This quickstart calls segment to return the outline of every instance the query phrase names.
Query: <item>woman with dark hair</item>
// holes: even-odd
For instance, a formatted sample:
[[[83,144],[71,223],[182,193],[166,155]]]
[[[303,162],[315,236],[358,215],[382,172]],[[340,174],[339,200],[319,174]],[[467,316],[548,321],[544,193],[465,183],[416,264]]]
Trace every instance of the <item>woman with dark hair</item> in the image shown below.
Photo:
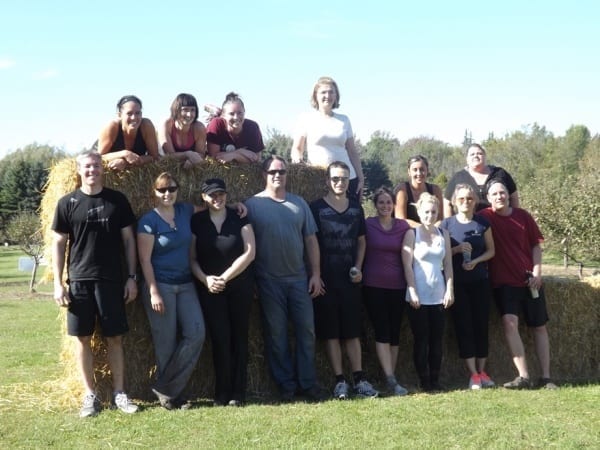
[[[406,284],[402,264],[402,244],[405,233],[411,228],[405,220],[394,218],[394,195],[389,189],[381,187],[374,194],[373,200],[378,216],[366,218],[366,250],[363,271],[364,296],[366,308],[374,328],[376,353],[381,367],[384,373],[389,391],[398,396],[405,395],[409,392],[396,381],[395,372],[399,350],[400,327],[405,303]]]
[[[202,197],[208,209],[193,215],[191,223],[192,235],[191,257],[191,270],[198,283],[201,303],[205,314],[212,342],[213,359],[215,370],[215,390],[214,405],[242,406],[245,401],[247,378],[249,316],[254,292],[253,286],[254,282],[251,265],[255,255],[255,239],[252,227],[247,218],[241,218],[234,212],[226,208],[227,195],[225,183],[221,178],[207,179],[202,186]]]
[[[495,386],[493,382],[485,371],[485,365],[488,354],[488,333],[489,311],[492,294],[487,263],[495,254],[494,241],[489,221],[480,215],[475,215],[474,211],[478,198],[476,191],[469,184],[458,184],[452,196],[452,203],[457,207],[457,214],[443,220],[441,227],[449,232],[452,252],[454,280],[455,304],[451,310],[454,320],[460,358],[464,359],[470,374],[469,389]]]
[[[123,170],[130,166],[138,166],[156,160],[159,156],[155,127],[150,120],[142,117],[142,101],[134,95],[128,95],[121,98],[117,104],[117,118],[112,120],[102,129],[98,142],[98,152],[103,156],[103,160],[107,162],[110,169]]]
[[[396,196],[395,217],[406,220],[412,228],[416,228],[420,223],[420,219],[415,206],[421,195],[425,192],[435,196],[441,204],[443,200],[441,188],[434,184],[427,183],[426,180],[429,174],[429,169],[428,160],[423,156],[417,155],[409,158],[408,163],[408,171],[409,181],[400,184],[396,190]],[[435,221],[442,221],[441,213]]]
[[[475,213],[491,205],[487,200],[487,184],[494,179],[500,181],[508,188],[509,194],[510,207],[519,207],[519,197],[516,184],[510,174],[501,167],[486,164],[486,150],[481,144],[473,143],[467,148],[466,157],[467,166],[453,175],[446,188],[444,195],[444,217],[449,217],[455,213],[453,207],[458,206],[451,203],[451,199],[457,184],[469,184],[478,194],[479,199],[475,209]]]
[[[335,161],[342,161],[350,167],[350,181],[348,189],[348,197],[360,199],[364,185],[364,178],[359,154],[356,149],[352,128],[349,118],[345,115],[334,112],[340,105],[340,92],[337,84],[331,77],[320,77],[314,85],[311,100],[311,105],[315,110],[301,116],[298,122],[291,152],[292,162],[297,163],[304,161],[304,155],[306,151],[308,164],[325,168]]]
[[[141,217],[138,223],[137,238],[139,258],[144,278],[142,297],[149,321],[154,344],[157,369],[157,377],[152,390],[158,398],[161,405],[167,409],[174,409],[185,407],[186,403],[182,396],[184,390],[195,367],[203,345],[205,336],[204,320],[190,268],[190,247],[192,242],[191,217],[197,209],[193,204],[176,202],[179,184],[169,172],[163,172],[155,179],[153,191],[156,207]]]
[[[240,163],[250,163],[259,162],[264,145],[261,132],[257,123],[245,117],[245,105],[237,93],[230,92],[223,103],[219,117],[214,117],[209,123],[207,129],[207,140],[208,154],[220,162],[225,163],[236,161]]]
[[[160,135],[160,143],[165,155],[178,160],[184,161],[184,168],[189,168],[194,165],[202,162],[206,153],[206,128],[198,119],[198,105],[194,96],[184,93],[180,93],[173,101],[170,109],[171,113],[170,117],[164,122]]]

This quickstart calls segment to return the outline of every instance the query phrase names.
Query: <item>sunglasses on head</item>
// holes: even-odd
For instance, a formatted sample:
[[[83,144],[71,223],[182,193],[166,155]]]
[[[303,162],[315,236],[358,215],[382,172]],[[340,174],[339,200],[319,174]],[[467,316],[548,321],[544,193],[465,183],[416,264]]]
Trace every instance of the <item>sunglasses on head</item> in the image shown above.
[[[268,170],[267,173],[269,175],[285,175],[287,171],[288,170],[282,169],[278,170]]]
[[[178,186],[170,186],[168,187],[156,188],[156,191],[162,194],[166,193],[168,191],[169,193],[173,193],[177,191],[178,190]]]

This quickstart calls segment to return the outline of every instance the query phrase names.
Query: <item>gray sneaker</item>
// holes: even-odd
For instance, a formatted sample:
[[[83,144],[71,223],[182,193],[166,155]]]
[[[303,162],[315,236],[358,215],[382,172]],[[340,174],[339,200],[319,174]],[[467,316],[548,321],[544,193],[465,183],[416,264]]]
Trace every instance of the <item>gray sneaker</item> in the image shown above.
[[[333,397],[337,399],[342,400],[347,399],[349,395],[349,386],[347,382],[345,381],[341,381],[336,384],[336,385],[333,391]]]
[[[404,387],[397,383],[396,384],[392,390],[393,394],[397,396],[404,396],[408,394],[408,390]]]
[[[378,396],[379,392],[373,388],[373,387],[367,380],[362,380],[354,386],[354,391],[356,396],[366,398],[374,398]]]
[[[90,393],[90,394],[85,395],[82,406],[79,412],[79,417],[83,418],[96,416],[101,410],[101,405],[99,400],[95,394]]]
[[[125,413],[130,414],[134,413],[138,411],[138,406],[131,401],[128,397],[126,393],[120,392],[114,395],[113,403],[115,408],[120,410]]]

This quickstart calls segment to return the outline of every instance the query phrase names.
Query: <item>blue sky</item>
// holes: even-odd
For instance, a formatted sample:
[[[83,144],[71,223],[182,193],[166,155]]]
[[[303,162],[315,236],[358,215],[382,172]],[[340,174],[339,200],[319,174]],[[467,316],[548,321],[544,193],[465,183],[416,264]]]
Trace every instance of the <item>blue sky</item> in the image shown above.
[[[467,128],[476,140],[521,129],[534,121],[560,136],[571,124],[584,124],[594,133],[600,132],[600,71],[598,18],[600,7],[596,1],[431,1],[411,2],[374,0],[363,2],[305,0],[296,2],[270,0],[207,2],[158,2],[36,0],[4,4],[0,20],[0,155],[33,142],[59,146],[72,153],[92,144],[103,126],[115,115],[115,103],[124,94],[137,94],[144,102],[144,114],[158,126],[168,115],[171,101],[179,92],[190,92],[202,103],[220,104],[228,91],[237,91],[245,101],[247,117],[257,121],[265,134],[268,127],[291,135],[298,114],[310,108],[309,99],[314,81],[321,75],[333,76],[341,90],[341,111],[350,117],[355,133],[364,143],[375,130],[384,130],[403,141],[421,134],[459,145]]]

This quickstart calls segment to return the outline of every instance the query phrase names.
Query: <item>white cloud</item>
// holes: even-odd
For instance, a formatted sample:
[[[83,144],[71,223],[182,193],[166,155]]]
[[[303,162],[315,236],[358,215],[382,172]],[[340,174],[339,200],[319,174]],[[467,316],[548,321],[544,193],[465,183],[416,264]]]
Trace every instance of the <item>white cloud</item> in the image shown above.
[[[58,70],[51,68],[43,71],[37,72],[32,74],[32,79],[35,80],[43,80],[57,77],[59,74]]]
[[[16,65],[16,62],[13,60],[4,58],[0,58],[0,70],[10,68]]]

